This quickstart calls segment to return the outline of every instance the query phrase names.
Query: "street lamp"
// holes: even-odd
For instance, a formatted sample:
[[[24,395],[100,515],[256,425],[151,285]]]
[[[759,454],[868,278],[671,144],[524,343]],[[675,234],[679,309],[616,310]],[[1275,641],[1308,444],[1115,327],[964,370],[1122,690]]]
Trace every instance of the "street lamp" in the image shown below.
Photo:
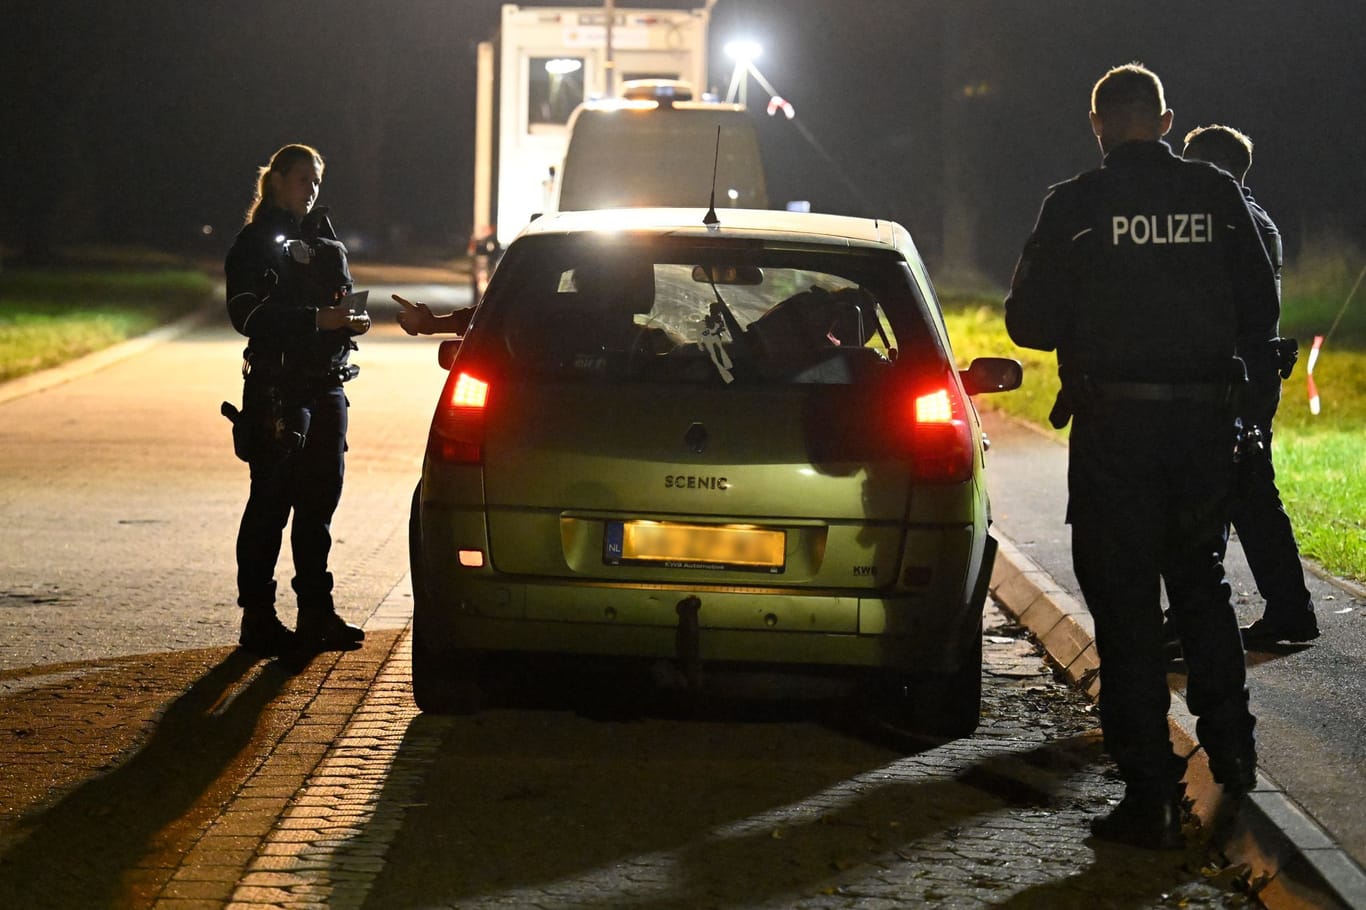
[[[762,55],[762,47],[756,41],[745,39],[728,42],[724,48],[726,55],[741,65],[750,63]]]
[[[762,54],[762,48],[757,42],[747,39],[729,41],[724,47],[725,54],[735,62],[726,100],[729,103],[734,103],[738,94],[739,103],[743,106],[747,106],[747,90],[748,76],[753,70],[753,62]]]

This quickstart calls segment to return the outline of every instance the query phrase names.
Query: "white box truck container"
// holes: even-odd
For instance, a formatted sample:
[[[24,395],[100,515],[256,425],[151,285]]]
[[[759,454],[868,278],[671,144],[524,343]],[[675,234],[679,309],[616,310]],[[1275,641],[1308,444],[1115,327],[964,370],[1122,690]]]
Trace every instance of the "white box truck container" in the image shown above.
[[[707,84],[707,48],[710,4],[695,10],[619,8],[610,3],[592,7],[526,7],[503,5],[497,39],[479,44],[473,230],[471,237],[476,300],[499,253],[534,216],[561,206],[561,175],[568,173],[563,208],[598,208],[621,205],[707,204],[717,124],[723,127],[717,205],[765,208],[767,201],[754,127],[743,107],[684,98],[679,87],[699,97]],[[581,134],[571,150],[571,131]],[[632,98],[622,98],[623,86],[631,89]]]

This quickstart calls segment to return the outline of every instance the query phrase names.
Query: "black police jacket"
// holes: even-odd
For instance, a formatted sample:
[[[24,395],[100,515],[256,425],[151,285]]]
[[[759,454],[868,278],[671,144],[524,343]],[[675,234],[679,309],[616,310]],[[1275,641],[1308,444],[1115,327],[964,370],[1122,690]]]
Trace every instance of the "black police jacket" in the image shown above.
[[[1276,280],[1278,299],[1280,294],[1281,276],[1284,260],[1282,237],[1277,226],[1267,212],[1255,200],[1250,190],[1245,185],[1242,189],[1246,203],[1252,215],[1267,254],[1270,260]]]
[[[298,221],[287,211],[271,207],[241,229],[225,261],[227,308],[233,327],[248,338],[247,357],[254,371],[276,378],[303,380],[335,376],[345,365],[355,342],[346,330],[319,331],[316,326],[317,309],[334,304],[338,292],[350,291],[351,280],[343,246],[333,238],[306,236]],[[287,248],[288,241],[306,241],[312,254],[309,263],[300,262]]]
[[[1112,148],[1101,167],[1050,188],[1016,269],[1006,304],[1006,325],[1011,338],[1022,347],[1057,351],[1062,369],[1101,380],[1174,382],[1226,380],[1238,344],[1267,340],[1275,335],[1279,312],[1277,289],[1269,260],[1239,185],[1229,175],[1206,163],[1182,160],[1162,141],[1134,141]]]

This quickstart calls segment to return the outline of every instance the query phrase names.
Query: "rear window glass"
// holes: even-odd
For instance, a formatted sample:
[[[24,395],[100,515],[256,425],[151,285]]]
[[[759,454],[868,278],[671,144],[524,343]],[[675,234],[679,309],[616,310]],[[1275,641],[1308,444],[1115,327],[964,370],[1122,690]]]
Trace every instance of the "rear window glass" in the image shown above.
[[[613,380],[689,383],[852,384],[884,377],[905,356],[933,357],[936,349],[908,269],[899,257],[883,253],[669,243],[598,243],[552,237],[530,238],[509,250],[468,342],[472,347],[511,361],[519,373]]]

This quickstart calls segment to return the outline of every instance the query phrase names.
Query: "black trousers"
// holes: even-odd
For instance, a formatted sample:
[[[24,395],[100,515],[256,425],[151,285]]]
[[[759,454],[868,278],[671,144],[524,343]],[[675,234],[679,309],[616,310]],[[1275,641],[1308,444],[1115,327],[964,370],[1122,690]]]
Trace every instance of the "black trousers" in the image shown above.
[[[1090,406],[1076,414],[1070,441],[1068,515],[1072,527],[1074,568],[1094,624],[1100,663],[1099,707],[1106,747],[1129,787],[1162,790],[1174,786],[1184,773],[1184,761],[1174,753],[1168,731],[1169,692],[1162,635],[1161,585],[1165,579],[1172,621],[1179,632],[1188,669],[1187,703],[1197,718],[1197,735],[1212,759],[1251,752],[1255,721],[1248,708],[1243,648],[1223,566],[1227,540],[1226,512],[1234,478],[1234,416],[1223,406],[1185,402],[1109,401]]]
[[[295,570],[293,586],[298,595],[300,610],[331,608],[332,580],[327,564],[331,545],[330,522],[340,499],[343,484],[348,402],[340,385],[314,391],[301,400],[311,416],[305,447],[282,458],[266,452],[250,461],[250,493],[240,524],[236,545],[238,601],[245,610],[274,604],[274,575],[285,527],[292,517],[290,541]],[[270,407],[264,391],[249,386],[244,393],[245,409]]]
[[[1311,595],[1306,586],[1297,543],[1278,491],[1272,457],[1272,422],[1280,400],[1281,388],[1279,375],[1272,369],[1253,375],[1246,389],[1241,415],[1245,426],[1256,425],[1263,431],[1263,452],[1252,454],[1243,469],[1238,494],[1233,501],[1230,515],[1260,593],[1266,601],[1265,616],[1273,622],[1292,624],[1305,621],[1312,613]]]

